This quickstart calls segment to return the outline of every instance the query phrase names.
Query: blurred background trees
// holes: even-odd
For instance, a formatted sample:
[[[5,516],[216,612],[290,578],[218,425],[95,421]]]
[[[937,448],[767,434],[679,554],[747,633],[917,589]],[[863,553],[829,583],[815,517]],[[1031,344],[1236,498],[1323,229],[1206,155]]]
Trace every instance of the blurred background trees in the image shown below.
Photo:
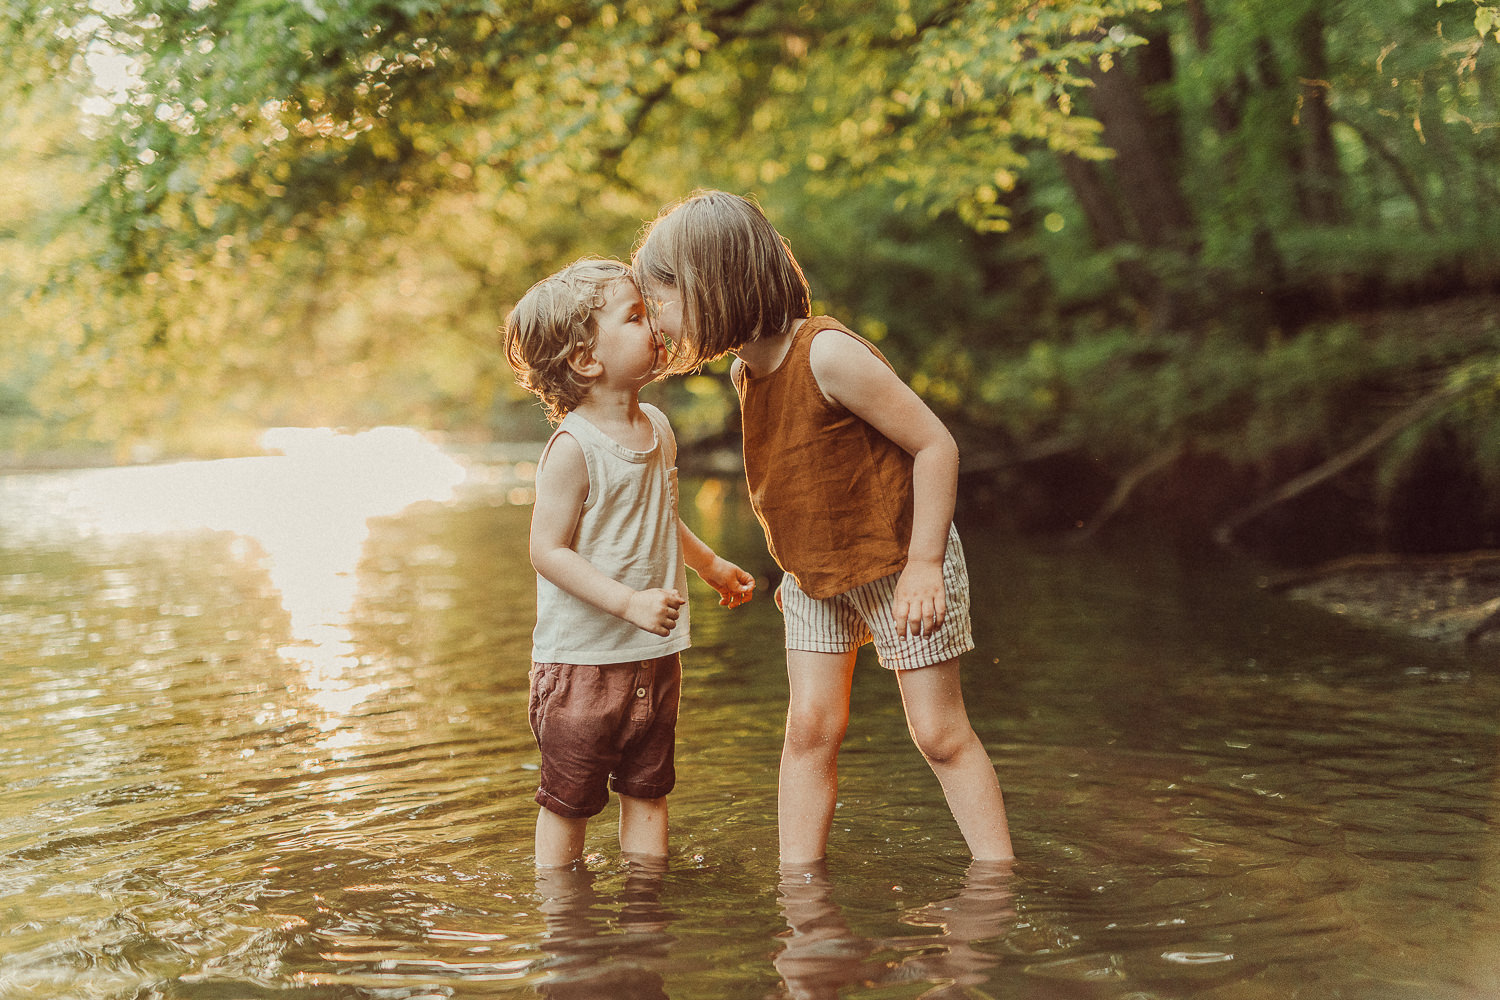
[[[1412,543],[1430,547],[1483,542],[1499,517],[1500,421],[1496,417],[1500,266],[1500,22],[1492,5],[1460,0],[1363,4],[1284,0],[798,3],[787,0],[504,4],[483,0],[1,0],[6,64],[0,72],[0,449],[86,442],[199,454],[243,450],[264,425],[405,423],[476,437],[535,436],[544,430],[535,407],[512,387],[495,335],[508,307],[533,281],[584,252],[626,257],[643,221],[697,186],[754,194],[799,254],[819,303],[877,341],[970,442],[971,465],[1006,483],[1042,484],[1031,505],[1040,520],[1074,525],[1146,492],[1207,521],[1390,428],[1368,459],[1339,475],[1366,532],[1394,539],[1394,516],[1444,483],[1468,497],[1470,537]],[[732,440],[734,411],[719,370],[664,385],[684,440]]]

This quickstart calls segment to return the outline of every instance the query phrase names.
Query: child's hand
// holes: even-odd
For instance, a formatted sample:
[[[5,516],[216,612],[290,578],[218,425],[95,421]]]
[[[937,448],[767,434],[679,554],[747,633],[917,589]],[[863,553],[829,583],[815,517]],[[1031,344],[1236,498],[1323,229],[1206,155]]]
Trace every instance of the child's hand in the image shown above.
[[[754,577],[736,565],[716,556],[700,577],[720,594],[720,606],[732,608],[748,602],[752,598],[755,584]]]
[[[682,606],[687,603],[685,598],[675,590],[656,588],[634,592],[629,600],[623,618],[640,628],[660,636],[668,636],[677,624]]]
[[[892,601],[892,608],[897,635],[903,637],[915,637],[935,634],[944,622],[946,615],[945,590],[941,563],[909,562],[898,578]]]

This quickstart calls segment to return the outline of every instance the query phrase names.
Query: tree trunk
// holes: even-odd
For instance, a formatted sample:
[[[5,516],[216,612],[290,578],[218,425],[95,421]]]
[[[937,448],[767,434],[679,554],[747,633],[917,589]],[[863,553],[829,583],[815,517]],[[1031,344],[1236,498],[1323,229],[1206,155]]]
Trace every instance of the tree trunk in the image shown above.
[[[1195,221],[1178,183],[1180,165],[1171,155],[1171,145],[1161,135],[1139,84],[1119,60],[1106,71],[1093,66],[1086,74],[1094,85],[1088,96],[1093,112],[1102,125],[1105,143],[1117,153],[1113,162],[1125,199],[1143,243],[1152,248],[1185,247],[1190,243]]]
[[[1169,101],[1157,100],[1154,93],[1157,89],[1170,87],[1174,79],[1176,70],[1170,34],[1163,27],[1142,31],[1148,43],[1131,53],[1136,67],[1135,79],[1141,91],[1151,131],[1165,158],[1178,165],[1184,161],[1184,144],[1179,109],[1175,100]]]
[[[1133,235],[1120,203],[1098,164],[1069,154],[1059,156],[1061,169],[1083,213],[1095,246],[1104,249],[1125,245],[1133,241]],[[1116,262],[1115,269],[1123,285],[1133,298],[1141,302],[1151,302],[1159,296],[1159,284],[1139,260],[1124,259]]]
[[[1305,138],[1301,196],[1304,217],[1310,222],[1322,225],[1334,225],[1347,220],[1343,197],[1343,178],[1332,133],[1333,118],[1328,102],[1328,63],[1323,16],[1320,10],[1312,10],[1302,20],[1297,33],[1299,66],[1299,122]]]
[[[1096,211],[1094,218],[1111,220],[1108,228],[1095,230],[1097,239],[1136,243],[1148,251],[1175,251],[1189,256],[1196,248],[1196,230],[1192,211],[1179,184],[1181,161],[1170,138],[1149,105],[1143,89],[1124,61],[1116,61],[1107,71],[1093,65],[1086,73],[1093,83],[1088,95],[1091,111],[1103,126],[1103,140],[1117,155],[1110,161],[1116,182],[1114,189],[1094,183],[1078,163],[1063,166],[1076,192],[1090,187],[1107,193],[1114,205],[1110,212]],[[1147,260],[1120,265],[1119,272],[1149,316],[1150,325],[1158,330],[1179,327],[1191,323],[1193,289],[1174,285]]]
[[[1237,130],[1242,120],[1241,102],[1247,84],[1244,74],[1237,74],[1233,97],[1216,90],[1211,102],[1212,119],[1216,130],[1220,136],[1229,136]],[[1187,0],[1186,4],[1195,45],[1200,54],[1207,54],[1211,48],[1213,26],[1202,0]]]

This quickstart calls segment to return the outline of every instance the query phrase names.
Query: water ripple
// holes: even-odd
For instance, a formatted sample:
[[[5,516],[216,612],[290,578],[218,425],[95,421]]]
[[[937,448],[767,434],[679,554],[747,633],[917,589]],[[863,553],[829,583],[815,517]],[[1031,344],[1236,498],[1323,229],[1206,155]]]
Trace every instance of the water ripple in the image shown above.
[[[1500,986],[1500,858],[1487,835],[1500,811],[1500,675],[1486,666],[1276,609],[1251,587],[1156,550],[1046,551],[1000,535],[972,535],[980,647],[966,663],[965,698],[1001,775],[1022,860],[1005,874],[971,868],[935,779],[908,739],[893,678],[869,664],[858,670],[828,868],[818,879],[784,881],[776,863],[776,773],[786,692],[777,612],[767,600],[721,615],[707,600],[686,669],[670,867],[655,874],[621,862],[607,813],[592,827],[583,871],[539,881],[530,864],[537,759],[526,720],[526,654],[535,594],[525,559],[526,509],[466,498],[375,519],[349,576],[312,579],[342,590],[325,606],[315,587],[287,595],[264,546],[227,527],[126,535],[67,526],[64,480],[0,478],[0,782],[0,996],[26,998],[349,1000],[496,995],[717,997],[970,995],[1282,998],[1315,988],[1352,996],[1473,997]],[[729,505],[694,529],[726,552],[754,551],[754,519]]]

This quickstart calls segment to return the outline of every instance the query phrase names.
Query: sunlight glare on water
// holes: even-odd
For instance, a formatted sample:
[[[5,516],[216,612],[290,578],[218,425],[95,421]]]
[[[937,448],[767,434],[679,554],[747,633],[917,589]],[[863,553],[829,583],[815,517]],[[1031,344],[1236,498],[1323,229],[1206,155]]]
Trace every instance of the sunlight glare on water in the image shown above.
[[[290,620],[290,642],[279,649],[284,658],[306,665],[321,704],[336,718],[374,690],[372,686],[346,687],[337,678],[352,653],[347,619],[357,592],[356,570],[374,518],[392,516],[420,501],[448,502],[465,478],[465,467],[424,436],[411,428],[381,427],[348,435],[328,428],[281,427],[264,431],[259,444],[273,455],[164,465],[86,470],[72,478],[60,516],[82,533],[95,536],[162,535],[208,530],[232,533],[240,539],[231,549],[242,559],[262,564]]]

